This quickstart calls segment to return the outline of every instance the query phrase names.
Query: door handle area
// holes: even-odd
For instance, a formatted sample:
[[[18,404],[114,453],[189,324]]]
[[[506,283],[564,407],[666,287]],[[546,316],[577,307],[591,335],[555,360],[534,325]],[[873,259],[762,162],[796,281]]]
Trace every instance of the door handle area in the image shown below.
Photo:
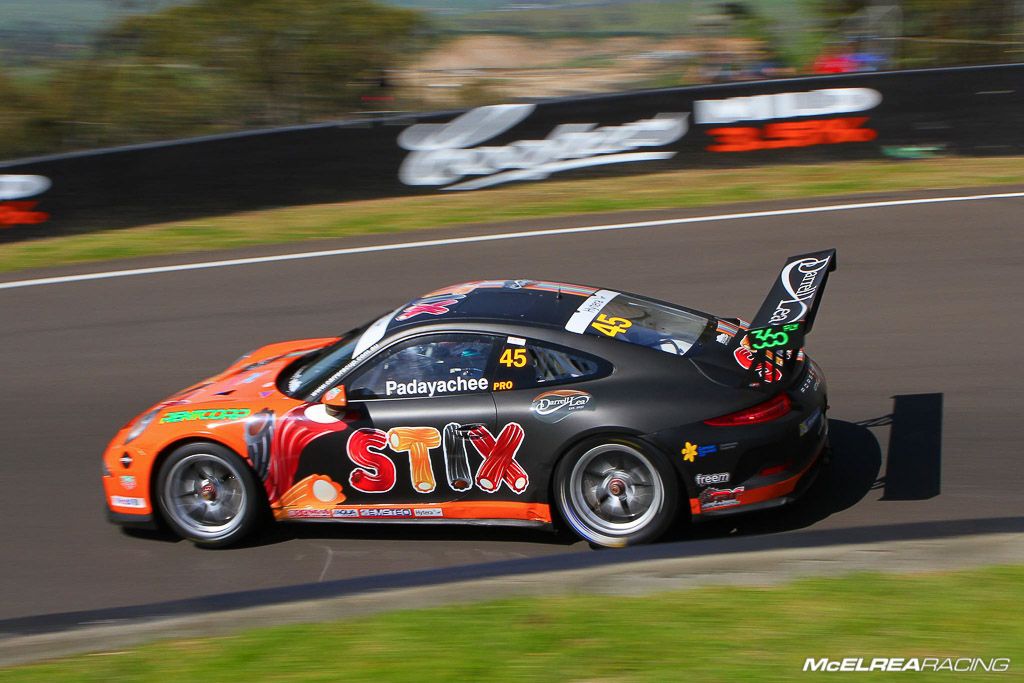
[[[473,423],[469,424],[461,424],[455,431],[458,436],[469,439],[477,439],[482,438],[482,435],[474,432],[473,430],[484,427],[483,423]]]

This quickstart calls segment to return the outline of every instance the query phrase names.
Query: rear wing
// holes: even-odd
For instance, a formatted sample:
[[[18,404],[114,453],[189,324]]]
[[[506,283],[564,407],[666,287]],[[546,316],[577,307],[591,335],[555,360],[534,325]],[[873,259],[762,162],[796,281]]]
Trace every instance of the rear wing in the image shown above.
[[[811,330],[829,274],[836,269],[836,249],[822,251],[789,257],[746,333],[736,335],[739,344],[749,356],[749,368],[754,375],[753,384],[774,384],[784,379],[788,370],[799,357],[804,344],[804,338]]]

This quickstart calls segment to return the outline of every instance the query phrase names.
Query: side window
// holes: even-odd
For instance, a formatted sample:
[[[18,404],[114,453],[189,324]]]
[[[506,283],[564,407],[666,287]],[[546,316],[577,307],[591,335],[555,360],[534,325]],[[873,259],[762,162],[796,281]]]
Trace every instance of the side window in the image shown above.
[[[490,391],[490,387],[486,372],[494,344],[491,337],[467,334],[443,334],[417,337],[399,343],[383,351],[363,364],[345,379],[348,396],[358,399],[428,397]]]
[[[494,391],[520,389],[559,384],[596,378],[608,374],[612,368],[608,363],[595,357],[562,347],[526,340],[511,339],[499,347],[497,363],[495,367],[493,386]]]

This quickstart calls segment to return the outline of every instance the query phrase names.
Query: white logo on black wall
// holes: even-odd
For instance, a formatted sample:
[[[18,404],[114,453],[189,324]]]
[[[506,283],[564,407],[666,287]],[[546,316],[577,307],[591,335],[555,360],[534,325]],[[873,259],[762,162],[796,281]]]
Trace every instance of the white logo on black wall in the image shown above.
[[[513,181],[543,179],[554,173],[591,166],[668,159],[676,155],[675,151],[635,151],[644,148],[664,147],[682,138],[688,130],[689,113],[660,113],[654,117],[614,126],[600,126],[595,123],[569,123],[556,126],[543,140],[520,140],[501,146],[478,146],[483,142],[498,136],[524,121],[536,109],[534,104],[510,104],[478,107],[444,124],[425,123],[412,125],[400,134],[397,144],[411,152],[403,161],[399,175],[401,181],[408,185],[446,185],[445,190],[472,190]],[[467,176],[483,176],[475,179],[458,182]]]
[[[43,193],[51,187],[51,181],[46,176],[34,175],[0,174],[0,201],[8,201],[29,198]]]
[[[399,147],[410,151],[401,164],[399,179],[406,185],[437,186],[445,190],[473,190],[514,181],[540,180],[559,172],[594,166],[671,159],[678,152],[662,149],[681,139],[689,130],[691,118],[690,112],[670,112],[618,125],[600,126],[596,123],[566,123],[557,125],[542,139],[517,140],[505,145],[486,145],[482,144],[509,131],[527,119],[537,109],[535,104],[487,105],[468,111],[446,123],[420,123],[409,126],[398,137]],[[801,92],[790,92],[693,101],[694,124],[719,125],[745,121],[761,121],[825,116],[870,110],[882,102],[882,93],[870,88],[832,88]]]

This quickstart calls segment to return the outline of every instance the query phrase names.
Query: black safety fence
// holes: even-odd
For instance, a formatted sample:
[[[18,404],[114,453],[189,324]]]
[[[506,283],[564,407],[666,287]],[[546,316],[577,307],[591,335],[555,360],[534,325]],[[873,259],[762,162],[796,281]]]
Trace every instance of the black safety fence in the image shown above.
[[[926,156],[1020,154],[1024,148],[1024,64],[855,74],[674,88],[487,106],[464,111],[408,115],[224,135],[0,162],[0,242],[272,207],[430,193],[471,191],[513,183],[600,174],[634,174],[667,170],[842,159],[915,158]]]

